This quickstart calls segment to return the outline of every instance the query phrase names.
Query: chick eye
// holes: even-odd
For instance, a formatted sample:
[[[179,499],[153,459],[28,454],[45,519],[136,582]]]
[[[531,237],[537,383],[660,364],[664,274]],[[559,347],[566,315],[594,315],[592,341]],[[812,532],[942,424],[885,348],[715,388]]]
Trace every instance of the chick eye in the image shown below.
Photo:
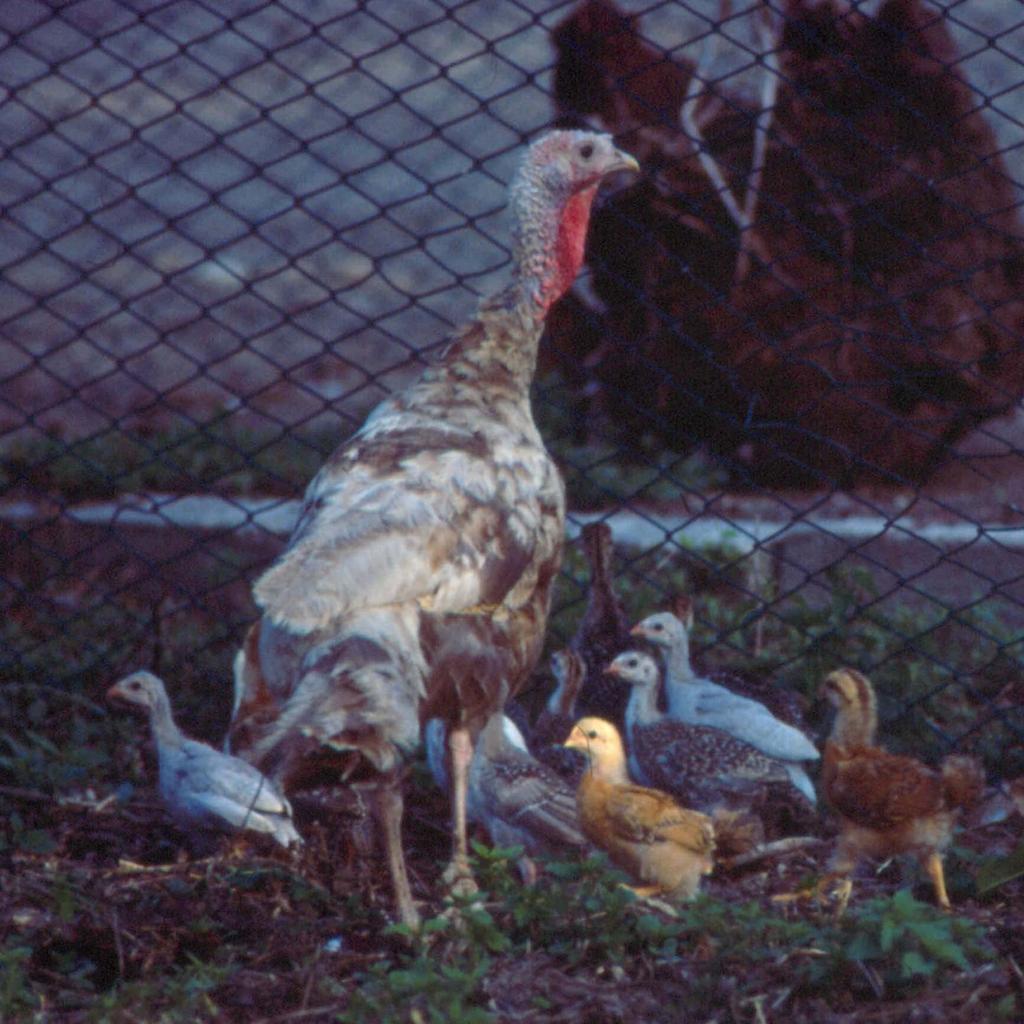
[[[587,737],[591,739],[596,739],[597,737],[597,732],[593,730],[587,733]]]
[[[593,156],[594,150],[594,146],[590,143],[585,143],[579,150],[580,155],[584,160],[588,160]]]

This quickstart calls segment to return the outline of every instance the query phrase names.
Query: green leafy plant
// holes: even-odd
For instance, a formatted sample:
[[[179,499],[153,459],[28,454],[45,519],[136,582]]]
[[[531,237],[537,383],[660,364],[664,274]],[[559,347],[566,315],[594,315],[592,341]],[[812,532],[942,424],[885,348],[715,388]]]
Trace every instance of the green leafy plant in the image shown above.
[[[487,906],[499,917],[502,934],[527,949],[543,948],[571,966],[582,963],[619,964],[627,962],[636,950],[654,941],[655,935],[649,923],[640,925],[635,895],[623,885],[627,877],[611,867],[604,854],[595,854],[579,861],[542,861],[544,871],[553,881],[558,898],[552,898],[552,887],[547,885],[522,886],[511,865],[521,851],[515,849],[493,851],[475,844],[475,866],[486,895]]]
[[[26,1015],[39,1008],[41,1004],[38,994],[34,991],[26,968],[32,954],[31,948],[16,944],[8,944],[0,948],[0,1020],[11,1020],[26,1019]]]
[[[1002,857],[988,858],[981,861],[977,867],[976,882],[978,893],[984,895],[1024,875],[1024,841],[1010,853]]]
[[[3,825],[0,825],[0,850],[15,849],[32,854],[45,855],[54,851],[58,845],[49,829],[34,827],[27,823],[21,813],[16,810],[9,810],[6,814]],[[6,810],[4,800],[0,804],[0,810]]]
[[[474,844],[474,871],[482,889],[476,896],[455,902],[451,912],[426,921],[417,933],[399,925],[390,930],[412,944],[412,952],[377,965],[363,974],[340,1020],[354,1022],[389,1020],[459,1021],[468,1024],[484,1024],[494,1019],[484,1004],[482,985],[496,958],[541,949],[569,969],[586,966],[630,965],[638,954],[673,955],[678,927],[672,921],[641,910],[632,892],[621,885],[625,877],[609,868],[606,858],[599,854],[579,862],[543,862],[543,870],[557,885],[522,886],[515,875],[514,860],[523,852],[518,848],[493,850]]]
[[[982,928],[968,919],[948,914],[929,904],[917,901],[908,890],[899,890],[894,895],[868,900],[836,922],[824,926],[816,939],[817,945],[827,953],[826,957],[808,961],[803,972],[809,982],[821,986],[847,974],[857,965],[867,965],[882,986],[900,991],[913,987],[949,969],[969,970],[972,962],[988,958],[991,953]]]
[[[414,1020],[442,1024],[489,1024],[495,1018],[486,1008],[482,985],[492,963],[485,950],[490,945],[506,948],[488,913],[471,899],[460,904],[459,916],[441,915],[425,921],[416,933],[401,924],[390,929],[391,933],[404,939],[412,945],[412,951],[376,964],[358,976],[345,1008],[336,1019],[349,1024]]]
[[[191,957],[186,965],[157,979],[141,979],[122,983],[96,1000],[87,1016],[91,1024],[134,1024],[139,1021],[150,1021],[154,1024],[192,1024],[196,1021],[213,1021],[221,1019],[221,1013],[213,994],[215,989],[225,981],[229,974],[229,968],[215,965]]]

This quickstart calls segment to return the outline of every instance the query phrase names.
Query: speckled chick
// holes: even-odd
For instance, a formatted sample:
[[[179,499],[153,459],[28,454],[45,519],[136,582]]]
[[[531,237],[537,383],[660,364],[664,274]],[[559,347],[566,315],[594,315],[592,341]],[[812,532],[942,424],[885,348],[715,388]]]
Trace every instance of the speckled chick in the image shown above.
[[[519,864],[525,881],[533,882],[537,871],[528,857],[539,855],[563,856],[588,845],[579,826],[574,790],[556,773],[532,756],[519,729],[507,715],[497,713],[492,715],[479,737],[470,767],[468,780],[467,813],[469,820],[483,826],[495,847],[523,846],[526,856]],[[444,723],[432,718],[425,731],[428,763],[438,785],[447,790],[448,780],[445,753]]]
[[[713,821],[706,815],[681,807],[668,793],[630,783],[627,773],[625,755],[620,734],[613,724],[590,716],[577,722],[565,744],[586,754],[589,763],[576,794],[583,833],[639,884],[634,887],[639,896],[656,895],[675,900],[687,900],[697,892],[701,877],[712,872],[715,843]]]
[[[819,752],[810,739],[798,729],[778,718],[762,703],[735,693],[709,679],[697,675],[691,666],[687,624],[670,611],[647,616],[633,628],[632,633],[657,647],[662,656],[669,717],[690,725],[708,726],[721,730],[746,743],[783,764],[793,785],[813,805],[816,801],[816,791],[802,763],[819,759]]]
[[[159,791],[172,816],[183,828],[225,832],[250,831],[269,835],[283,847],[301,844],[302,840],[291,821],[291,807],[270,780],[250,764],[199,741],[187,738],[175,723],[165,685],[156,675],[139,670],[116,683],[106,692],[109,699],[126,702],[147,712],[157,752],[159,771]]]
[[[652,656],[634,650],[620,654],[607,670],[632,687],[626,714],[631,770],[635,777],[647,784],[669,791],[688,805],[707,811],[723,806],[743,806],[755,797],[767,782],[788,782],[789,776],[784,766],[748,744],[718,729],[684,723],[670,718],[658,709],[658,694],[661,683],[660,669]]]
[[[580,849],[588,845],[580,829],[574,790],[554,772],[531,755],[520,731],[507,716],[499,713],[492,716],[481,733],[470,770],[468,806],[471,816],[481,821],[496,846],[523,845],[527,853],[556,855]]]

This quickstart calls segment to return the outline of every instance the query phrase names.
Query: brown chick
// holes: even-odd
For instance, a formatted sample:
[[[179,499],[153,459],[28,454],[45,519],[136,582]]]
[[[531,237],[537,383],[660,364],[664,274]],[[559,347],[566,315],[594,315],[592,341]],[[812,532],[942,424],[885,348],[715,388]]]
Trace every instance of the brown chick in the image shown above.
[[[824,795],[840,819],[840,834],[829,867],[831,877],[842,877],[842,906],[853,887],[848,878],[862,858],[913,854],[932,881],[938,903],[945,909],[949,908],[941,856],[951,842],[953,827],[960,809],[978,800],[985,786],[982,765],[972,757],[953,755],[946,757],[935,771],[913,758],[891,754],[874,745],[877,722],[876,698],[870,681],[859,672],[844,667],[826,677],[823,691],[838,711],[831,734],[825,746],[822,780]]]
[[[589,716],[576,723],[565,745],[583,751],[589,763],[577,790],[577,804],[582,832],[640,885],[630,887],[640,896],[658,895],[673,900],[687,900],[697,892],[701,877],[713,869],[714,829],[711,819],[700,812],[684,809],[664,792],[631,784],[627,774],[625,753],[619,732],[610,722]]]

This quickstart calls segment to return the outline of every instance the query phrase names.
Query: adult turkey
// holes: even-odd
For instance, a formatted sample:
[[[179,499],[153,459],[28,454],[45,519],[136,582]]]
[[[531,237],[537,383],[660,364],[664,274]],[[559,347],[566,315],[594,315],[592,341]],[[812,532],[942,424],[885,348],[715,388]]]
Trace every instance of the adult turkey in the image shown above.
[[[554,131],[531,144],[511,186],[513,273],[511,284],[485,300],[443,353],[411,386],[381,402],[354,436],[334,453],[310,485],[288,548],[254,586],[263,616],[248,635],[237,660],[231,746],[287,789],[329,781],[365,783],[372,789],[400,918],[412,927],[418,923],[401,844],[403,762],[419,745],[422,722],[437,716],[447,725],[452,762],[453,854],[449,880],[470,887],[465,820],[466,783],[474,735],[527,679],[541,652],[552,583],[559,569],[564,533],[564,485],[535,425],[529,399],[540,337],[550,305],[570,287],[581,264],[591,204],[601,182],[612,172],[638,169],[635,159],[615,147],[610,136],[581,131]]]

